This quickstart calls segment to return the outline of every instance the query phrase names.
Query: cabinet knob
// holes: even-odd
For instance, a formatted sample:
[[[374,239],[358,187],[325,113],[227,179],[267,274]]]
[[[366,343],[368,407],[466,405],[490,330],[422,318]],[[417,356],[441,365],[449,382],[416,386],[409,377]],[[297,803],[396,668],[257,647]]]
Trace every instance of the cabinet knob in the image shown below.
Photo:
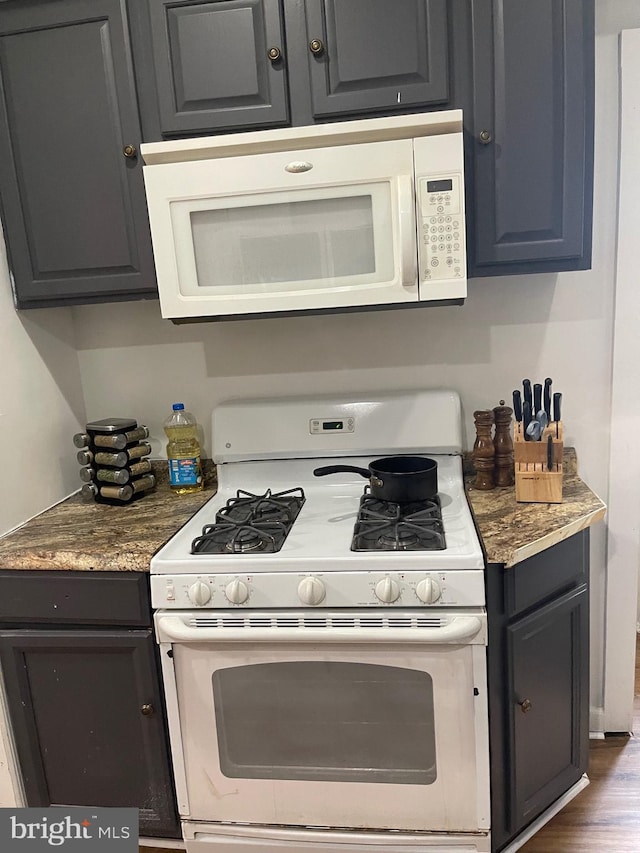
[[[137,157],[137,149],[135,145],[128,144],[123,147],[123,154],[126,158],[133,159]]]
[[[324,46],[323,42],[319,39],[313,39],[309,44],[310,51],[315,55],[318,56],[322,54],[324,50]]]
[[[528,699],[526,699],[521,702],[518,703],[522,712],[522,713],[526,713],[530,711],[532,707],[532,702]]]
[[[276,62],[281,58],[282,54],[280,48],[275,46],[268,49],[268,57],[272,62]]]
[[[141,711],[142,715],[146,716],[150,716],[154,713],[154,709],[153,705],[149,704],[143,704],[141,707]]]
[[[482,144],[489,144],[492,140],[492,133],[488,130],[482,130],[479,135],[479,139]]]

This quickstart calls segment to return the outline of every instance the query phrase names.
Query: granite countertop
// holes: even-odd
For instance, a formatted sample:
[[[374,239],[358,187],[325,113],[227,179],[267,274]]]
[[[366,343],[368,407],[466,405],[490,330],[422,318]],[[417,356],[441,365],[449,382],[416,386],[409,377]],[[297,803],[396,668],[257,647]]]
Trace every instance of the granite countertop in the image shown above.
[[[166,462],[153,462],[154,472],[158,481],[155,489],[133,503],[121,507],[87,501],[75,494],[50,508],[0,539],[0,569],[44,570],[123,571],[149,572],[150,558],[216,491],[215,465],[205,464],[205,488],[201,492],[178,496],[169,489]]]
[[[149,572],[150,557],[216,492],[215,466],[208,460],[205,469],[205,489],[199,493],[179,496],[172,493],[167,485],[166,462],[153,463],[158,484],[155,490],[132,504],[121,507],[87,502],[75,494],[37,516],[0,539],[0,569],[44,570],[117,571]],[[578,476],[575,451],[565,448],[563,491],[563,502],[559,504],[516,503],[514,487],[480,491],[474,489],[469,454],[465,458],[465,480],[468,499],[484,546],[487,562],[512,566],[602,519],[606,511],[605,505]]]
[[[465,466],[465,478],[467,495],[478,530],[481,536],[488,563],[501,563],[508,567],[515,565],[603,519],[606,512],[606,505],[577,475],[577,459],[574,448],[565,448],[563,463],[564,470],[562,503],[517,503],[515,499],[515,487],[506,487],[485,491],[476,490],[473,485],[474,477],[469,467]]]

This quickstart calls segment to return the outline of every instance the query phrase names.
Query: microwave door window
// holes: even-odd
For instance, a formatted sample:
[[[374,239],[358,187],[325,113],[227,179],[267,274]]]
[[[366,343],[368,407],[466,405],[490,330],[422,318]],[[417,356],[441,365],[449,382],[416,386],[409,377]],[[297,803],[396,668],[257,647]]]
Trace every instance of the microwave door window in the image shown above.
[[[190,222],[198,287],[214,292],[252,292],[323,288],[330,286],[367,284],[390,277],[389,252],[375,243],[375,224],[388,215],[378,193],[365,192],[355,195],[352,188],[350,195],[294,200],[285,200],[264,204],[248,204],[190,211]]]
[[[229,778],[362,782],[428,785],[436,781],[435,721],[432,677],[426,672],[397,667],[351,662],[307,661],[247,665],[218,670],[213,675],[212,682],[221,773]]]

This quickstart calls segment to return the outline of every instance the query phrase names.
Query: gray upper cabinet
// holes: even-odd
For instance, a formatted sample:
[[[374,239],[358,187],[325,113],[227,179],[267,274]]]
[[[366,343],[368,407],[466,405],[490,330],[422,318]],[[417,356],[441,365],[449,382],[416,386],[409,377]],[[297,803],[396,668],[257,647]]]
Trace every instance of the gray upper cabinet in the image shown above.
[[[448,23],[447,0],[255,0],[143,0],[129,5],[143,125],[147,141],[179,136],[282,125],[303,125],[335,118],[426,109],[449,100]]]
[[[444,103],[448,100],[447,25],[447,0],[371,0],[308,0],[305,4],[306,26],[306,50],[310,73],[312,113],[315,118],[343,113],[420,109],[432,104]]]
[[[476,178],[468,185],[470,221],[470,275],[488,275],[590,268],[591,251],[593,146],[594,0],[477,0],[473,5],[474,44],[484,49],[474,51],[474,118],[472,156]]]
[[[142,172],[139,142],[443,109],[463,109],[466,166],[468,275],[479,276],[586,269],[591,265],[594,87],[594,0],[196,0],[0,0],[0,205],[18,308],[157,296]]]
[[[289,119],[284,58],[284,33],[279,0],[218,0],[214,2],[191,2],[187,0],[140,0],[132,9],[135,41],[150,44],[150,66],[138,62],[138,74],[150,97],[141,99],[147,139],[233,128],[272,126],[287,123]],[[154,83],[149,71],[155,72],[155,92]]]
[[[125,156],[124,149],[133,155],[141,139],[126,20],[120,0],[11,0],[0,7],[0,200],[17,307],[105,300],[110,297],[124,298],[155,293],[155,280],[141,166],[136,156]]]

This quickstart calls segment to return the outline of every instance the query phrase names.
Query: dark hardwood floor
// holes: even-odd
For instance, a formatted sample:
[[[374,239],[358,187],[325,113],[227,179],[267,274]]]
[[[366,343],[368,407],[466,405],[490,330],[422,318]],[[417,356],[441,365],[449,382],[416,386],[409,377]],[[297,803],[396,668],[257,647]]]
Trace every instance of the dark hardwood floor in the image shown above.
[[[590,785],[584,790],[526,844],[520,848],[520,853],[640,853],[640,639],[636,651],[636,679],[633,728],[636,734],[629,737],[609,737],[603,740],[591,741],[589,771]],[[166,853],[154,848],[140,847],[141,853]]]
[[[583,791],[525,845],[520,849],[521,853],[640,853],[640,642],[637,642],[634,714],[633,728],[636,734],[629,737],[609,737],[603,740],[591,742],[588,774],[591,784]]]

